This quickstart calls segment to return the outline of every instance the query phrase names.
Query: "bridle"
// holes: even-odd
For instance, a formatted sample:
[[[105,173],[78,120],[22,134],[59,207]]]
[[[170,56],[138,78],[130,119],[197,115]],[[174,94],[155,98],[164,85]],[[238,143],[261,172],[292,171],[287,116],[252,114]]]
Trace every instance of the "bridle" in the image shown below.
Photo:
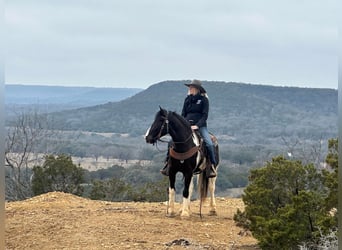
[[[166,126],[166,131],[167,129],[166,134],[170,133],[169,132],[169,123],[168,116],[169,112],[167,110],[166,116],[162,116],[163,119],[164,117],[164,120],[159,132],[157,136],[157,140],[163,142],[168,142],[166,141],[165,141],[159,138],[161,138],[162,131],[164,130],[165,124]]]
[[[158,139],[156,140],[163,142],[167,142],[168,144],[168,141],[165,141],[159,138],[161,138],[162,130],[163,132],[165,125],[166,127],[166,134],[169,134],[169,121],[168,119],[169,111],[166,111],[166,116],[162,116],[163,119],[164,117],[164,121],[161,127],[157,137]],[[182,141],[173,141],[173,143],[178,144],[184,143],[191,139],[193,135],[193,133],[190,133],[189,137],[186,140]]]

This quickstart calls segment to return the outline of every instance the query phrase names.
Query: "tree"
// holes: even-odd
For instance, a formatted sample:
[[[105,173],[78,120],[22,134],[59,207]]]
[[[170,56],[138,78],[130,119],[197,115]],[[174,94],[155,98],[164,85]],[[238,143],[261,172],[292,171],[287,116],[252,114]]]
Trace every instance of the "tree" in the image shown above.
[[[42,128],[47,125],[45,120],[35,112],[26,112],[18,115],[15,120],[11,122],[7,128],[7,133],[5,149],[6,182],[6,200],[20,200],[28,198],[32,196],[31,189],[31,171],[30,166],[33,154],[38,144],[48,132]]]
[[[90,199],[113,201],[124,201],[126,200],[155,202],[158,201],[164,201],[167,197],[166,198],[168,183],[167,177],[161,180],[156,182],[148,182],[141,186],[133,186],[120,179],[114,177],[114,178],[103,180],[99,180],[97,179],[92,181],[92,188],[90,194]]]
[[[150,182],[144,183],[146,184],[141,187],[137,187],[132,194],[132,198],[135,202],[136,201],[159,202],[167,200],[168,180],[168,178],[164,178],[159,181],[154,182]]]
[[[110,178],[112,179],[100,180],[94,180],[92,183],[92,188],[90,194],[90,198],[93,199],[100,200],[115,201],[119,201],[126,200],[130,193],[132,188],[129,184],[127,184],[123,181],[117,178]]]
[[[338,139],[330,139],[328,143],[328,153],[326,159],[326,163],[327,163],[329,167],[327,169],[323,169],[322,171],[324,179],[324,183],[325,185],[328,189],[328,194],[325,200],[326,209],[329,211],[336,209],[337,209],[338,203]],[[337,227],[337,213],[335,213],[333,217],[334,218],[328,218],[330,222],[325,222],[329,225],[330,223],[331,225]]]
[[[81,195],[83,191],[82,184],[84,180],[84,170],[80,166],[76,166],[72,161],[71,157],[64,155],[60,155],[56,157],[53,155],[47,155],[44,162],[43,166],[34,166],[33,169],[32,190],[35,196],[44,193],[55,191],[59,191],[79,195]]]
[[[297,137],[291,137],[287,139],[283,136],[281,136],[281,138],[287,150],[287,155],[288,153],[289,158],[294,159],[301,160],[303,164],[307,164],[312,163],[317,167],[320,167],[321,162],[324,160],[324,151],[322,147],[323,145],[323,141],[325,141],[322,136],[317,140],[309,143],[305,140],[301,139]]]
[[[238,225],[242,226],[251,231],[253,235],[259,242],[261,249],[296,249],[301,242],[307,242],[315,240],[319,235],[321,229],[328,230],[332,225],[326,222],[332,217],[327,209],[324,198],[327,194],[327,190],[324,186],[323,175],[311,164],[303,166],[300,161],[288,160],[281,156],[274,158],[263,167],[258,169],[252,169],[249,177],[250,183],[246,188],[242,198],[245,205],[245,212],[238,210],[234,217]]]

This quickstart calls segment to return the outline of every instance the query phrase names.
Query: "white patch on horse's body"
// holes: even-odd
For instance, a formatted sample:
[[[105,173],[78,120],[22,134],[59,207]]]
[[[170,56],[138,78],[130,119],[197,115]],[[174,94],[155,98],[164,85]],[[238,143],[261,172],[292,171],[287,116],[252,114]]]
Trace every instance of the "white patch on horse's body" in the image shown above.
[[[194,144],[198,147],[200,146],[200,139],[198,135],[194,132],[193,133],[193,140]],[[196,158],[196,167],[200,165],[199,164],[201,160],[202,155],[200,151],[199,150]],[[200,167],[198,167],[202,170],[204,170],[205,169],[206,161],[205,157],[203,156],[204,158]]]
[[[147,130],[146,134],[145,132],[145,137],[144,137],[145,139],[148,135],[150,131],[151,127],[150,126]]]
[[[200,142],[199,138],[195,132],[193,132],[192,136],[194,144],[197,146],[201,145],[200,144]]]

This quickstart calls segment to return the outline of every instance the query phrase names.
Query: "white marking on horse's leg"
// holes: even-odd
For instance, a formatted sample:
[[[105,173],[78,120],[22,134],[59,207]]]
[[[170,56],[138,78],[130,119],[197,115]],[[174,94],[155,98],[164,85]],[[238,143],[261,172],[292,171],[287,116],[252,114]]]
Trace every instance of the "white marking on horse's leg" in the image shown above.
[[[193,179],[192,177],[189,185],[189,194],[188,198],[183,197],[183,202],[182,206],[181,217],[189,217],[191,212],[190,209],[190,203],[193,190]]]
[[[210,200],[210,209],[209,213],[213,215],[216,215],[217,214],[216,209],[215,193],[215,189],[216,177],[212,178],[210,178],[209,181]]]
[[[190,215],[190,209],[189,211],[190,205],[190,200],[189,196],[188,198],[183,197],[183,202],[181,214],[181,217],[189,217]]]
[[[169,212],[168,210],[169,214],[169,215],[174,216],[175,214],[175,189],[173,189],[169,188]]]

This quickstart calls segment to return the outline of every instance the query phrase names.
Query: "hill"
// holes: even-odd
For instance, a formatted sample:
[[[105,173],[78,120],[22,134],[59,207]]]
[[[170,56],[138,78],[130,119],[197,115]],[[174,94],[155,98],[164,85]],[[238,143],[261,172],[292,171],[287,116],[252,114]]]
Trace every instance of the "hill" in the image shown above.
[[[270,143],[273,139],[278,140],[282,137],[296,137],[311,140],[319,140],[337,136],[337,90],[329,89],[319,89],[288,87],[278,87],[227,82],[203,82],[204,86],[209,93],[210,103],[209,129],[218,135],[224,135],[238,143],[246,143],[246,142],[266,144]],[[160,105],[164,108],[181,113],[182,104],[186,94],[185,81],[165,81],[151,86],[147,89],[119,102],[109,102],[105,104],[84,108],[59,112],[50,114],[50,118],[56,128],[64,130],[80,130],[98,132],[127,133],[133,135],[143,135],[152,122],[155,114]]]
[[[121,249],[182,249],[186,247],[190,249],[257,249],[255,240],[250,234],[235,226],[233,219],[233,215],[239,207],[243,211],[243,203],[240,199],[222,198],[217,198],[217,216],[207,216],[207,206],[203,206],[203,218],[201,219],[198,213],[199,209],[197,200],[192,205],[192,214],[189,219],[182,220],[178,217],[172,218],[166,216],[166,203],[117,202],[94,201],[72,195],[58,192],[51,192],[22,201],[5,203],[6,221],[5,229],[6,237],[6,249]]]

